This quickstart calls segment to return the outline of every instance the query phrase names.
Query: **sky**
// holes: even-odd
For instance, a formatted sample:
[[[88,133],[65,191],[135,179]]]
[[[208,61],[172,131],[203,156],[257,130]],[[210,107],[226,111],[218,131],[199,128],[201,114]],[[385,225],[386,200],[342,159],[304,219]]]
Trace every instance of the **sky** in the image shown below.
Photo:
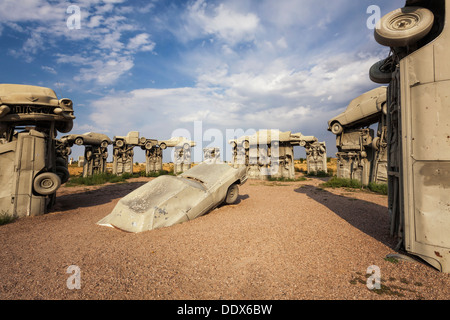
[[[0,5],[0,83],[28,84],[52,88],[59,98],[70,98],[74,104],[75,122],[71,133],[97,132],[107,134],[112,140],[114,136],[124,136],[131,131],[139,131],[141,137],[162,140],[175,136],[184,136],[198,143],[193,151],[194,161],[202,161],[202,148],[212,146],[221,148],[223,160],[230,160],[229,139],[264,129],[275,129],[314,136],[327,144],[327,156],[335,157],[335,136],[327,130],[327,121],[343,112],[352,99],[380,85],[370,81],[368,71],[371,66],[388,55],[390,49],[376,44],[371,26],[378,13],[372,9],[375,4],[381,16],[404,5],[405,0],[336,0],[332,1],[318,0],[132,0],[90,0],[68,1],[34,0],[1,0]],[[84,147],[74,146],[71,154],[75,159],[84,152]],[[135,161],[145,162],[144,151],[136,149]],[[296,157],[305,157],[304,149],[295,147]],[[165,150],[164,161],[172,155]]]

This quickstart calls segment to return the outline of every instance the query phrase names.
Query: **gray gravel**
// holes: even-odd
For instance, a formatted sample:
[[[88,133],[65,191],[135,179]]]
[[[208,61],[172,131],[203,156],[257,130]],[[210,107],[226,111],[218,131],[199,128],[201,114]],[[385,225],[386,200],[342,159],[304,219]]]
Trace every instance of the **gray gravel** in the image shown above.
[[[60,189],[55,211],[44,216],[25,218],[0,227],[0,299],[169,299],[173,300],[210,299],[266,299],[277,300],[330,299],[335,300],[448,299],[450,295],[450,275],[439,272],[420,261],[389,261],[384,258],[395,250],[396,240],[389,236],[387,209],[387,197],[366,192],[340,189],[323,190],[317,187],[321,180],[315,179],[298,182],[266,182],[251,180],[241,187],[238,203],[220,207],[195,220],[167,228],[133,234],[95,224],[111,211],[119,199],[150,179],[141,177],[124,184]],[[368,266],[379,266],[382,290],[369,290],[366,284]],[[68,289],[67,281],[72,274],[67,273],[67,268],[75,264],[80,270],[81,289]]]

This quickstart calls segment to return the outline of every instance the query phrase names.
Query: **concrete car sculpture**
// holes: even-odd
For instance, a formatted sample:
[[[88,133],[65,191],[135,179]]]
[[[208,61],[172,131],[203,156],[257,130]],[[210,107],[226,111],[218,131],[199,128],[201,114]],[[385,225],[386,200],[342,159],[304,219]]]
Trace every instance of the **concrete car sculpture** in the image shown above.
[[[135,233],[165,227],[195,219],[203,215],[223,203],[232,204],[237,200],[239,192],[238,185],[242,185],[247,179],[247,168],[236,169],[226,164],[212,164],[202,163],[177,176],[165,175],[157,178],[140,187],[121,199],[111,213],[96,224],[113,227],[126,231]]]
[[[0,122],[9,125],[31,125],[42,124],[42,122],[55,122],[55,127],[59,132],[66,133],[71,131],[75,117],[73,113],[73,102],[68,98],[58,99],[54,91],[49,88],[29,85],[11,84],[0,84]]]
[[[195,142],[189,140],[183,137],[173,137],[168,140],[165,140],[159,141],[159,144],[160,148],[164,150],[165,149],[168,147],[172,147],[183,146],[184,149],[189,149],[189,147],[193,147],[196,145]]]
[[[112,142],[109,137],[104,134],[89,132],[82,134],[72,134],[64,136],[60,139],[63,141],[67,141],[71,144],[82,145],[99,145],[104,148],[108,147],[108,145],[112,144]]]
[[[328,121],[328,130],[337,135],[343,132],[343,127],[353,127],[358,125],[362,122],[360,121],[369,122],[371,117],[379,118],[379,112],[381,111],[385,112],[386,108],[386,98],[387,86],[382,86],[367,92],[352,100],[344,112]]]

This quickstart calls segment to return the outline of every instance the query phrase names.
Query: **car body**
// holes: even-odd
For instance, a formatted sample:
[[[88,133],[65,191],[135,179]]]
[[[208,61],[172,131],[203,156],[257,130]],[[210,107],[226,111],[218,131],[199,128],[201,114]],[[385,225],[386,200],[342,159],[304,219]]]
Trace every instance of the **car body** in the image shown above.
[[[76,144],[77,145],[91,145],[95,146],[99,145],[102,147],[106,147],[111,144],[112,144],[112,142],[108,136],[104,134],[89,132],[82,134],[72,134],[61,137],[61,139],[60,140],[69,142],[70,145]]]
[[[344,112],[328,121],[328,130],[337,135],[342,133],[344,127],[352,128],[352,127],[364,125],[364,123],[368,123],[372,124],[374,119],[378,118],[382,110],[384,113],[386,106],[386,98],[387,86],[382,86],[377,88],[376,88],[369,91],[352,100]]]
[[[173,137],[167,140],[163,140],[159,141],[159,145],[161,149],[165,149],[168,147],[182,147],[186,149],[190,149],[188,148],[196,146],[195,142],[191,141],[184,137]]]
[[[73,114],[73,104],[71,100],[66,98],[62,99],[58,99],[54,91],[49,88],[29,85],[11,84],[0,84],[0,122],[15,126],[22,125],[37,125],[43,122],[55,122],[55,126],[58,131],[65,133],[69,132],[72,128],[75,117]]]
[[[301,133],[291,133],[291,131],[282,132],[278,130],[261,130],[250,136],[244,136],[234,140],[229,140],[229,144],[231,144],[233,148],[238,147],[242,147],[246,149],[250,148],[250,146],[264,145],[268,145],[274,143],[288,143],[293,145],[297,145],[304,146],[308,143],[311,143],[317,141],[317,138],[310,136],[305,136]]]
[[[235,202],[238,196],[238,185],[242,185],[247,179],[247,168],[236,169],[227,164],[216,164],[202,163],[177,176],[166,175],[158,177],[135,190],[121,199],[111,213],[96,224],[117,228],[126,231],[135,233],[170,226],[191,220],[203,215],[224,202],[229,204]]]
[[[47,213],[52,206],[56,196],[56,192],[62,182],[58,170],[60,168],[67,169],[57,165],[55,169],[53,162],[56,156],[52,155],[46,156],[48,148],[48,136],[40,131],[33,130],[16,133],[12,142],[0,144],[0,211],[4,211],[8,215],[15,218],[20,217],[35,216]]]

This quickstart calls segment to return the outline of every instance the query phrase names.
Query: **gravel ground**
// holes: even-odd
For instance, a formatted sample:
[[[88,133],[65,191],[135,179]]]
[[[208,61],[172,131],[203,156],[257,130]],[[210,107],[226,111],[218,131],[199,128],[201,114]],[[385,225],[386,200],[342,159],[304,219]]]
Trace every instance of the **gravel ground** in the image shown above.
[[[316,300],[379,300],[448,299],[450,295],[450,275],[439,272],[420,261],[387,261],[386,255],[394,252],[396,241],[389,236],[387,209],[387,197],[367,192],[341,189],[322,189],[317,187],[322,181],[318,179],[294,182],[269,182],[250,180],[240,188],[240,196],[236,204],[217,208],[206,215],[189,222],[166,228],[133,234],[95,224],[111,211],[119,199],[151,178],[138,178],[123,184],[110,184],[92,187],[62,187],[58,192],[57,204],[53,212],[43,216],[24,218],[0,227],[0,299],[78,299],[233,300]],[[368,266],[379,266],[382,286],[380,290],[368,290],[366,283]],[[74,276],[66,270],[71,264],[80,267],[81,289],[68,289],[67,280]]]

